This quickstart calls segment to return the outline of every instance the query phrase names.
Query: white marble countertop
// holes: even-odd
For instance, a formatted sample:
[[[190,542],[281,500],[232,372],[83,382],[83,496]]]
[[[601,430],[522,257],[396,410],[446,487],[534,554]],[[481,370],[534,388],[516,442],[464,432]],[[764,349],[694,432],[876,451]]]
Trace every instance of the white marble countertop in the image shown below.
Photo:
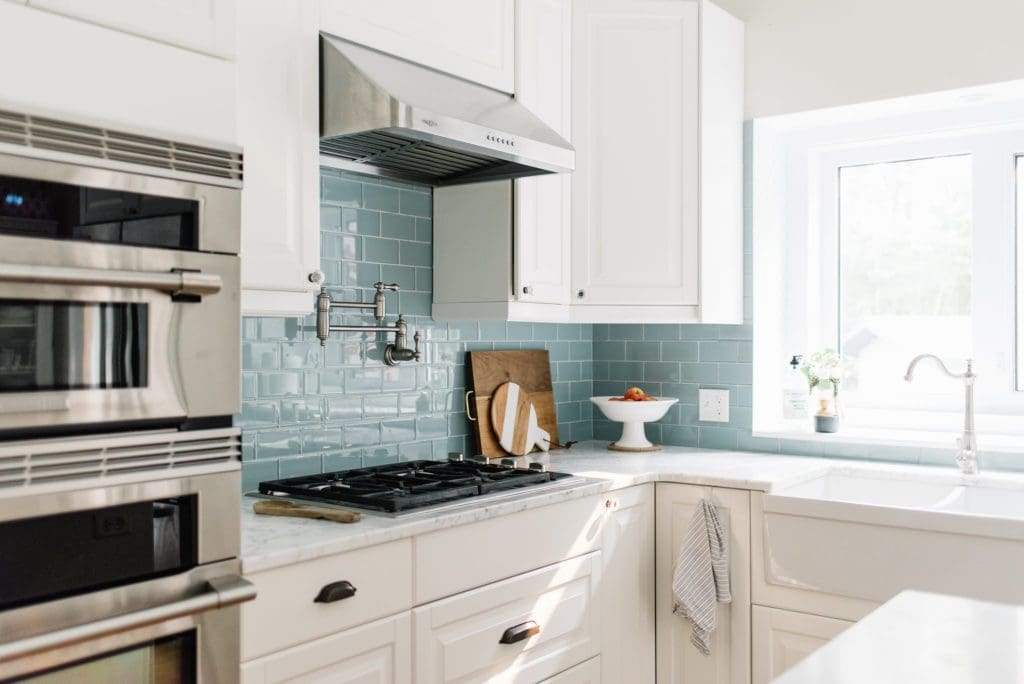
[[[1021,636],[1024,631],[1024,606],[992,603],[957,597],[906,590],[880,607],[790,670],[774,680],[774,684],[863,684],[905,684],[909,682],[926,682],[930,684],[1018,684],[1024,680],[1024,655]]]
[[[395,518],[373,513],[365,514],[360,522],[353,524],[257,515],[252,512],[254,497],[244,496],[242,514],[242,571],[250,573],[520,511],[652,481],[675,482],[766,491],[810,477],[836,464],[836,460],[666,446],[663,451],[648,453],[623,453],[606,450],[606,442],[587,442],[547,455],[532,454],[528,460],[545,462],[550,470],[570,473],[581,477],[567,485],[491,500],[473,500],[460,504]]]

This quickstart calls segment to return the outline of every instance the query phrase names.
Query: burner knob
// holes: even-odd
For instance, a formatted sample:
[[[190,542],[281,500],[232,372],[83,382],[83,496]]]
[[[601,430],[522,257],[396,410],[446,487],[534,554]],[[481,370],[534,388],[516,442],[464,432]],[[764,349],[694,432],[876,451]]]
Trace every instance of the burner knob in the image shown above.
[[[515,460],[511,458],[502,458],[500,462],[501,466],[511,468],[515,468],[516,464]]]
[[[480,455],[471,455],[471,460],[477,463],[487,464],[488,460],[486,456]]]
[[[533,471],[540,472],[546,472],[548,467],[544,464],[539,462],[533,462],[529,464],[529,469]]]
[[[465,460],[464,455],[460,452],[449,452],[447,460],[450,462],[461,462]]]

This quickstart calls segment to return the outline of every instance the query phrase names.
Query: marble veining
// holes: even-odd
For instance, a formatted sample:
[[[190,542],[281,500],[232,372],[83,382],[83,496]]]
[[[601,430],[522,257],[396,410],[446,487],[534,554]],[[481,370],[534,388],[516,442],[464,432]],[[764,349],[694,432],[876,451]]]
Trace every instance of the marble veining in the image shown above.
[[[814,476],[835,463],[825,459],[733,452],[683,447],[666,447],[662,452],[630,454],[607,451],[605,442],[587,442],[547,455],[532,454],[529,460],[545,462],[551,470],[574,474],[582,478],[571,486],[541,490],[518,497],[485,503],[468,501],[465,505],[395,518],[369,513],[355,525],[305,519],[258,516],[252,512],[253,497],[244,497],[242,515],[242,571],[250,573],[483,520],[647,482],[662,481],[766,491]]]

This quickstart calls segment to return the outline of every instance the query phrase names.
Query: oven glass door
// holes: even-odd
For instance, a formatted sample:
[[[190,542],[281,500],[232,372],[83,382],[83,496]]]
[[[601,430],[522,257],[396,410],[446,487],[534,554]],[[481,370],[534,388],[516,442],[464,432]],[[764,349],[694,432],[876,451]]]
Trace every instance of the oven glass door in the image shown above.
[[[80,684],[94,682],[145,682],[149,684],[191,684],[196,682],[196,633],[191,631],[158,639],[117,652],[100,656],[61,667],[55,670],[28,677],[17,681],[33,684]]]
[[[148,385],[147,355],[149,344],[148,305],[140,302],[96,302],[20,300],[0,299],[0,393],[90,389],[141,388]]]

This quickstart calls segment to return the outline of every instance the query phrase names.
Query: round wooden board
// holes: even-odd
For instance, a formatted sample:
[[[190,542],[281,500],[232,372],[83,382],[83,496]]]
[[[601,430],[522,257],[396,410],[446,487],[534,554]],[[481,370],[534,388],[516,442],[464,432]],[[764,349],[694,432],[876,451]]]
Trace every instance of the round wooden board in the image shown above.
[[[506,382],[499,386],[492,396],[490,409],[492,426],[500,444],[512,456],[524,456],[532,450],[533,444],[528,444],[529,418],[532,405],[529,394],[516,383]]]
[[[662,446],[655,444],[649,447],[639,448],[621,447],[614,443],[610,443],[608,447],[609,450],[623,452],[656,452],[662,450]]]

